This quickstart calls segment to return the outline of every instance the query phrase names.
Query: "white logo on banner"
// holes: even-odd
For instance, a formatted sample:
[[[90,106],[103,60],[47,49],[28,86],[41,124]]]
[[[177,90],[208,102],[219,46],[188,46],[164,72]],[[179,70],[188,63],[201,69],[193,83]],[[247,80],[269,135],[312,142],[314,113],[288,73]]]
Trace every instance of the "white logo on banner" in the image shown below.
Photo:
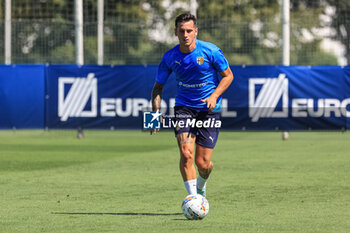
[[[89,73],[86,78],[64,77],[59,77],[58,94],[58,114],[61,120],[66,122],[69,117],[97,117],[97,79],[95,78],[93,73]],[[90,99],[91,101],[91,105],[90,110],[86,110],[87,104]],[[70,83],[71,86],[66,96],[65,94],[65,89]]]
[[[261,118],[277,117],[276,118],[288,117],[288,80],[285,74],[281,74],[276,78],[251,78],[249,81],[249,115],[252,119],[252,122],[257,122]],[[256,85],[262,85],[261,89],[257,96],[255,96],[255,89]],[[282,98],[282,110],[277,112],[276,108],[280,100]]]

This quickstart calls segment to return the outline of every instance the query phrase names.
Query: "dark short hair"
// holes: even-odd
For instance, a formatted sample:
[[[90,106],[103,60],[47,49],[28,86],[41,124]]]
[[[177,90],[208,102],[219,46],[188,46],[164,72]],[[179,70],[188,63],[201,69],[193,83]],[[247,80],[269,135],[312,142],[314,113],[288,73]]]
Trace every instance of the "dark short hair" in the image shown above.
[[[175,22],[175,26],[177,29],[178,24],[183,22],[187,22],[192,20],[194,22],[194,26],[197,27],[197,20],[195,16],[188,12],[186,13],[184,13],[176,17]]]

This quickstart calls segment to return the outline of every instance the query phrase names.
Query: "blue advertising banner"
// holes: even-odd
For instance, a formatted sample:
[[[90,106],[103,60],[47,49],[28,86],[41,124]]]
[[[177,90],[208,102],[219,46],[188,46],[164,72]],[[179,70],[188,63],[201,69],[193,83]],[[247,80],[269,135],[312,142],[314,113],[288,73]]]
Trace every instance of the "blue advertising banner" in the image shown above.
[[[292,130],[325,129],[340,130],[349,129],[350,103],[350,82],[349,67],[329,66],[317,66],[313,67],[303,66],[231,66],[235,78],[233,83],[223,95],[222,110],[222,128],[226,129],[247,130]],[[46,101],[46,125],[50,128],[112,128],[119,129],[142,128],[142,112],[150,107],[151,92],[158,66],[84,66],[80,67],[51,65],[47,67],[47,93],[49,97]],[[173,115],[174,98],[176,94],[176,84],[174,77],[170,77],[164,88],[162,107],[169,110],[165,114]]]
[[[157,70],[157,66],[84,66],[80,67],[73,65],[51,65],[47,67],[47,96],[49,96],[46,101],[46,126],[50,128],[76,128],[78,127],[87,128],[142,129],[142,112],[150,107],[151,92],[154,84],[155,77]],[[176,91],[174,79],[164,91],[164,104],[168,103],[169,96],[175,96]]]
[[[223,126],[230,129],[271,130],[275,129],[284,130],[306,130],[310,129],[327,130],[333,129],[342,130],[349,128],[350,106],[350,84],[349,67],[329,66],[317,66],[313,67],[303,66],[253,66],[241,67],[236,66],[231,67],[235,77],[235,81],[224,94],[223,97],[229,100],[229,108],[232,108],[237,113],[235,118],[227,119],[223,118]]]
[[[0,129],[27,128],[44,128],[44,107],[45,97],[44,93],[45,85],[45,65],[0,65]]]
[[[15,65],[9,66],[1,65],[0,70],[0,128],[64,128],[141,129],[144,125],[143,113],[150,108],[151,94],[158,66],[107,66],[87,65],[83,66],[69,65]],[[223,129],[249,130],[345,130],[350,128],[350,66],[343,67],[335,66],[231,66],[234,77],[233,83],[223,95],[221,116]],[[166,110],[165,115],[172,116],[177,86],[175,77],[170,77],[163,90],[162,109]]]

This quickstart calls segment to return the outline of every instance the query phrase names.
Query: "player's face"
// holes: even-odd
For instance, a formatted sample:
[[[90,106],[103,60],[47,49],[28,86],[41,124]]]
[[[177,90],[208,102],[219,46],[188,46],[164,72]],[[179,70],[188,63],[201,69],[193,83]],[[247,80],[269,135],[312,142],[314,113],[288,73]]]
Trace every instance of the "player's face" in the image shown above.
[[[178,37],[180,45],[183,49],[188,49],[186,50],[192,51],[195,47],[196,45],[195,40],[196,34],[197,36],[198,29],[194,24],[194,23],[191,19],[190,21],[184,22],[179,23],[176,28],[175,31],[175,35]]]

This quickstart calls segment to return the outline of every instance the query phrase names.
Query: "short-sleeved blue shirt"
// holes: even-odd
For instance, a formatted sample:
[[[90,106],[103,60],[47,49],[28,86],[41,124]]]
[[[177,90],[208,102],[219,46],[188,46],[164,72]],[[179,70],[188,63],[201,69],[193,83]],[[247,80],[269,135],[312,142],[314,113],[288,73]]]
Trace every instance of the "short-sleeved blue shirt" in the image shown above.
[[[161,84],[165,84],[171,73],[174,73],[176,78],[178,90],[175,100],[175,106],[185,106],[202,111],[208,111],[207,104],[199,100],[208,98],[214,91],[220,82],[221,76],[219,73],[226,70],[229,66],[229,65],[221,50],[215,45],[211,43],[198,40],[196,40],[196,47],[191,53],[182,53],[180,50],[178,45],[165,53],[159,66],[156,81]],[[216,106],[213,111],[215,112],[219,112],[221,107],[221,95],[217,101]]]

